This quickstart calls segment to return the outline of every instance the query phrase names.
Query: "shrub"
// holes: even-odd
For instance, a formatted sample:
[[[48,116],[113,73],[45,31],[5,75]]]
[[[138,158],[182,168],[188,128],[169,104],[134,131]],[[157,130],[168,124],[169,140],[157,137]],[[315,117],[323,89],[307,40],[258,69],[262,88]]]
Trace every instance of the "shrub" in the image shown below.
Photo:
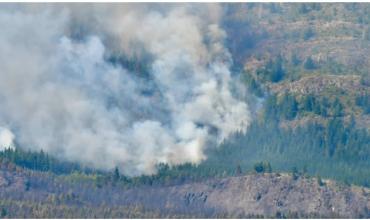
[[[255,164],[254,167],[255,172],[260,173],[267,173],[265,172],[269,173],[273,171],[272,170],[271,166],[269,162],[259,162]]]

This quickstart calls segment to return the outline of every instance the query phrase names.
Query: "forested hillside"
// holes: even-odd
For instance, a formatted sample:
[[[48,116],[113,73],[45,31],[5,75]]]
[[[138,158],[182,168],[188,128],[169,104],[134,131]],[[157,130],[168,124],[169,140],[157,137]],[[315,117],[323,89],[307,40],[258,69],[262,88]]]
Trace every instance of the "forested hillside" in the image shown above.
[[[114,168],[104,169],[55,156],[43,150],[36,151],[20,144],[0,151],[0,217],[67,217],[111,218],[194,217],[275,217],[279,218],[292,217],[350,217],[369,218],[370,156],[370,24],[370,4],[364,3],[226,3],[222,5],[221,26],[225,32],[225,44],[232,57],[231,78],[246,87],[246,94],[243,98],[250,108],[251,120],[245,131],[233,132],[217,146],[205,147],[204,157],[195,159],[200,163],[185,162],[174,165],[159,163],[149,170],[154,174],[136,173],[132,175],[124,174],[123,169],[132,170],[136,165],[141,171],[146,170],[148,152],[137,150],[133,155],[141,159],[137,162],[125,154],[113,158],[129,158]],[[134,79],[140,84],[128,89],[138,90],[145,100],[144,104],[135,107],[126,114],[133,118],[160,118],[165,125],[171,112],[160,105],[165,105],[163,89],[153,83],[153,77],[150,73],[151,56],[137,57],[111,53],[103,57],[114,67],[122,67],[137,74]],[[122,142],[124,143],[134,135],[143,146],[149,144],[154,153],[173,156],[167,149],[156,148],[143,140],[148,133],[130,131]],[[143,131],[153,131],[160,142],[169,143],[163,132],[171,134],[172,129],[164,126],[166,130],[150,127],[158,124],[153,123],[145,126]],[[108,96],[109,114],[119,114],[113,109],[124,106],[119,100],[127,98]],[[221,133],[221,129],[200,120],[196,124],[197,128],[207,128],[210,136]],[[180,76],[175,79],[182,82],[175,85],[167,84],[163,88],[171,87],[174,91],[187,89],[188,82]],[[83,143],[96,144],[84,135]],[[111,132],[104,133],[106,138],[115,137]],[[138,100],[129,98],[129,107]],[[84,154],[84,149],[91,146],[82,146],[79,153]],[[50,133],[55,132],[60,128],[57,124]],[[77,39],[82,40],[78,33],[73,33]],[[96,165],[102,162],[97,160],[90,163]],[[192,99],[184,95],[181,100]],[[104,154],[101,158],[107,159],[109,154]],[[187,139],[188,132],[180,138]],[[156,108],[145,108],[155,104]],[[169,96],[178,97],[175,92]],[[186,132],[189,127],[181,127]],[[239,121],[231,116],[230,120]],[[77,158],[81,155],[70,154]],[[207,112],[200,116],[207,117]],[[98,130],[92,133],[98,135]]]
[[[209,163],[210,167],[222,167],[230,172],[239,164],[247,170],[257,161],[269,161],[274,169],[287,171],[296,168],[307,171],[311,175],[320,175],[351,183],[369,186],[370,130],[370,78],[368,53],[370,49],[369,33],[370,27],[369,4],[350,3],[346,4],[314,3],[288,4],[267,3],[269,4],[237,4],[225,5],[226,11],[225,28],[228,32],[228,44],[235,60],[235,69],[241,73],[240,80],[244,82],[255,96],[252,102],[263,103],[256,107],[255,119],[246,135],[237,135],[224,143],[222,147],[212,152],[205,164]]]
[[[252,111],[252,121],[245,134],[237,133],[223,142],[219,147],[207,149],[205,160],[197,166],[188,164],[181,166],[186,174],[200,176],[231,175],[239,164],[243,170],[250,170],[256,162],[269,161],[275,171],[288,171],[294,168],[304,169],[312,176],[320,175],[365,186],[369,186],[370,128],[370,89],[369,64],[367,56],[370,45],[369,36],[370,8],[369,4],[352,3],[348,4],[310,3],[293,4],[283,3],[244,3],[242,4],[221,4],[222,12],[221,24],[226,33],[226,45],[234,62],[232,67],[235,78],[245,85],[249,91],[246,99]],[[0,155],[21,166],[42,171],[50,171],[57,174],[71,172],[75,170],[91,173],[93,168],[50,158],[45,152],[26,152],[27,146],[17,146],[16,151],[4,151]],[[124,67],[139,74],[137,80],[150,80],[149,69],[150,57],[139,58],[122,56],[112,53],[107,58],[110,63]],[[141,92],[147,95],[153,95],[152,99],[157,99],[160,95],[151,87]],[[153,114],[139,110],[133,113],[138,115]]]

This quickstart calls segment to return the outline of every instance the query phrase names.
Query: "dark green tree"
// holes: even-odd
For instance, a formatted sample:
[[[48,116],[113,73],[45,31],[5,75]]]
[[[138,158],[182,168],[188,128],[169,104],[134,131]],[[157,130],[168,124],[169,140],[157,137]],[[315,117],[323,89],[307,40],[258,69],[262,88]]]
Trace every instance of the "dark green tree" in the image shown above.
[[[0,217],[3,218],[7,216],[7,210],[3,207],[1,208]]]
[[[254,168],[255,172],[260,173],[270,173],[272,172],[272,168],[269,162],[265,161],[263,162],[261,162],[255,163]]]
[[[256,75],[263,81],[277,82],[281,81],[284,77],[285,75],[285,71],[283,68],[283,59],[281,55],[280,55],[275,58],[277,59],[270,59],[265,66],[256,70]]]
[[[317,182],[319,186],[324,186],[325,184],[322,180],[321,176],[319,174],[317,177]]]
[[[254,167],[255,172],[259,173],[263,173],[265,171],[264,167],[263,162],[259,162],[255,164]]]
[[[306,111],[310,112],[314,110],[316,102],[315,104],[315,97],[311,94],[309,94],[303,98],[303,110]]]
[[[316,66],[312,58],[310,57],[309,57],[305,60],[304,67],[305,69],[310,70],[316,69]]]
[[[238,176],[242,175],[242,170],[240,164],[239,164],[236,169],[236,175]]]
[[[292,170],[292,176],[293,180],[297,180],[298,179],[300,175],[298,170],[297,167],[293,167]]]
[[[315,36],[315,34],[314,30],[310,27],[308,28],[304,31],[303,36],[304,40],[308,40]]]
[[[336,97],[332,106],[333,111],[333,115],[334,117],[338,117],[343,116],[343,110],[344,108],[339,99],[339,98]]]
[[[26,180],[25,183],[25,190],[28,191],[29,191],[31,184],[29,180]]]
[[[309,12],[310,11],[309,8],[306,3],[304,3],[296,5],[298,6],[298,12],[301,14],[305,14]]]
[[[274,82],[278,82],[282,80],[284,78],[285,74],[285,72],[283,68],[283,60],[281,55],[279,55],[276,59],[274,63],[272,65],[272,69],[270,79],[270,81]]]
[[[113,175],[113,181],[117,182],[120,178],[120,173],[118,167],[115,167]]]
[[[286,119],[290,120],[295,118],[298,112],[298,103],[294,96],[287,93],[285,93],[282,98],[282,100],[280,104],[280,111],[284,117]]]
[[[299,65],[301,62],[301,61],[297,55],[296,53],[292,53],[291,58],[291,63],[295,66]]]

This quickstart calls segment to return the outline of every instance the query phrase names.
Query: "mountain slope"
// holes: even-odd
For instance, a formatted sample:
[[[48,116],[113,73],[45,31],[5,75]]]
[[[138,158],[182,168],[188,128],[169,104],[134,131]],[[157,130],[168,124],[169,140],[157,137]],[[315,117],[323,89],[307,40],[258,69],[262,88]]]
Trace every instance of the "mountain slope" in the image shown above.
[[[69,181],[65,178],[51,174],[20,169],[8,168],[3,166],[0,172],[0,209],[2,217],[45,217],[49,218],[60,217],[103,217],[107,218],[114,217],[249,217],[253,216],[276,217],[364,217],[370,217],[370,189],[352,186],[352,187],[330,181],[321,181],[314,178],[284,174],[252,174],[244,176],[211,179],[204,181],[168,186],[143,186],[128,188],[121,187],[113,182],[97,187],[91,179]]]

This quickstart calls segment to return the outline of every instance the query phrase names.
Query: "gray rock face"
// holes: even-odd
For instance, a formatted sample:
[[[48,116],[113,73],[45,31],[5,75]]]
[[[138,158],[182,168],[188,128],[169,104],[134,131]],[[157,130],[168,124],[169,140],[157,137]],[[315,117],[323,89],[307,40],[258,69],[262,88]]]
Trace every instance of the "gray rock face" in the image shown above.
[[[294,180],[289,176],[279,176],[272,174],[273,175],[255,176],[250,176],[231,178],[227,181],[227,185],[226,190],[210,195],[210,201],[215,201],[215,204],[219,204],[229,211],[241,210],[247,213],[259,214],[272,216],[279,212],[285,213],[290,212],[304,213],[306,214],[317,213],[323,216],[327,216],[332,213],[336,213],[340,216],[347,217],[363,215],[368,215],[365,210],[370,208],[367,198],[354,189],[344,187],[341,188],[329,182],[326,186],[319,186],[317,182],[313,179],[302,179]],[[228,198],[226,201],[220,198]]]
[[[280,213],[298,213],[301,215],[332,216],[345,217],[349,218],[354,217],[370,217],[370,204],[369,189],[354,187],[343,186],[327,180],[325,186],[320,186],[315,178],[310,179],[300,178],[294,181],[290,175],[267,174],[262,175],[251,175],[239,177],[233,177],[220,180],[176,186],[161,190],[164,195],[167,195],[167,199],[174,200],[170,203],[175,207],[182,200],[186,205],[197,204],[202,204],[205,209],[211,209],[220,211],[237,216],[259,215],[268,216],[275,216]],[[177,194],[177,196],[169,196],[172,194]]]

